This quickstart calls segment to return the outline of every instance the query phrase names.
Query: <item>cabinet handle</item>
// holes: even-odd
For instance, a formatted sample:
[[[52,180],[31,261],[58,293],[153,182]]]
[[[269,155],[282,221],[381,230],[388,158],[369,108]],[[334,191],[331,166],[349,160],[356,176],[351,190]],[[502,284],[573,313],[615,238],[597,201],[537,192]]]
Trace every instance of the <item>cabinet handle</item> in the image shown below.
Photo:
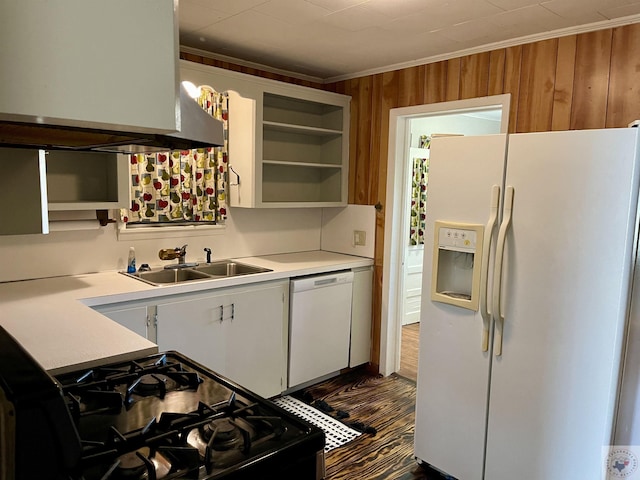
[[[237,178],[237,182],[235,183],[229,183],[229,186],[240,186],[241,184],[240,179],[240,175],[234,170],[232,165],[229,164],[228,167],[229,170],[235,174]]]
[[[220,317],[219,319],[220,323],[223,323],[224,317],[224,305],[220,305]]]
[[[233,321],[235,316],[235,305],[233,302],[231,305],[231,321]]]

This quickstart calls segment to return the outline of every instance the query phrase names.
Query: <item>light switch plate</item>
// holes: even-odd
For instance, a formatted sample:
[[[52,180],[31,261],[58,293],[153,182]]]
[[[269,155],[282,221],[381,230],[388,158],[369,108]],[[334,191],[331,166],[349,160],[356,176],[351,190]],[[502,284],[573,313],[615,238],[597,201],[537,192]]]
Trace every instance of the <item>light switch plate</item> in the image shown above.
[[[366,232],[362,230],[354,230],[354,246],[365,246],[366,244]]]

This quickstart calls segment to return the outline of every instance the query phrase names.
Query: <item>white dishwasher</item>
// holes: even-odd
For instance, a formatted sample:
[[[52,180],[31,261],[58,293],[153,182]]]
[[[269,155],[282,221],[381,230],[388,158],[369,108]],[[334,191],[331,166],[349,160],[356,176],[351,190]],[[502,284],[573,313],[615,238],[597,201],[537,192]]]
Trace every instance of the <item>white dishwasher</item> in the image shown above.
[[[335,372],[348,366],[349,359],[350,332],[353,271],[342,271],[328,274],[293,279],[290,284],[290,331],[288,388],[290,388]]]

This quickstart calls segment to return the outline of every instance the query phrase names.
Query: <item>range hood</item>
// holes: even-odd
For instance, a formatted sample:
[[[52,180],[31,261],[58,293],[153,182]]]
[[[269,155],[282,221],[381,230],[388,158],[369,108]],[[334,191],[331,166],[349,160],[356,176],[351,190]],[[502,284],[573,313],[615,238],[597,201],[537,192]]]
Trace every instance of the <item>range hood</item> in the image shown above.
[[[179,107],[176,111],[177,119],[181,131],[165,134],[143,133],[134,133],[96,128],[39,123],[17,122],[0,122],[0,143],[6,146],[45,149],[61,149],[126,153],[141,153],[174,150],[184,150],[222,145],[224,142],[222,122],[214,118],[205,111],[200,106],[188,93],[184,85],[180,84]]]
[[[50,149],[94,150],[133,153],[161,151],[219,145],[223,143],[222,123],[204,111],[179,82],[178,0],[66,0],[61,2],[46,0],[29,0],[28,2],[10,1],[0,2],[0,18],[12,19],[0,28],[0,90],[0,144],[5,146]]]

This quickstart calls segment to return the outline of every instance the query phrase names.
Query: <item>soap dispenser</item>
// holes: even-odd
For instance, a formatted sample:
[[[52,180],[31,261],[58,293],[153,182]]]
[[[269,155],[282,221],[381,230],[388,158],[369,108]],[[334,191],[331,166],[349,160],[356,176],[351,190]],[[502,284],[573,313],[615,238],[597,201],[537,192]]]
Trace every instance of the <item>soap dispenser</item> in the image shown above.
[[[129,250],[127,268],[127,273],[134,273],[136,272],[136,268],[135,251],[134,247],[132,245]]]

